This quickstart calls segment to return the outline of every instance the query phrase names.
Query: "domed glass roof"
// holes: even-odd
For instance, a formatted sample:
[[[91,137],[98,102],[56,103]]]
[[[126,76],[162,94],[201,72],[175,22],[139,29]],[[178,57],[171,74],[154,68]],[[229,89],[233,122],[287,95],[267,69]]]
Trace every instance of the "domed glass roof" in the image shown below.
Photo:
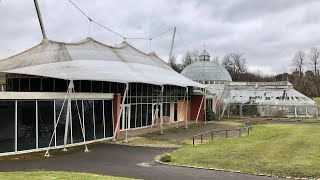
[[[230,75],[226,69],[216,61],[214,60],[212,61],[199,61],[187,66],[181,73],[181,74],[190,79],[196,81],[232,81],[232,79]]]
[[[210,59],[210,54],[204,50],[204,51],[200,53],[199,58],[200,60],[205,61],[209,61]]]

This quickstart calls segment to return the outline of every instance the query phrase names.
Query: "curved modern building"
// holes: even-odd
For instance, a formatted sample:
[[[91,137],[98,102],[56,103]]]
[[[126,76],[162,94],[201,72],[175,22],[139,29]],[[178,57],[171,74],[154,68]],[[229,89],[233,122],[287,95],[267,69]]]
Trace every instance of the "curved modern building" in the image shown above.
[[[58,42],[44,38],[41,43],[25,51],[0,61],[1,83],[2,90],[0,94],[0,155],[43,150],[49,146],[53,148],[58,148],[84,144],[90,142],[98,141],[119,136],[121,131],[140,128],[145,128],[157,125],[161,127],[165,124],[175,123],[189,119],[190,110],[194,105],[196,109],[198,104],[193,102],[193,98],[188,93],[193,87],[204,88],[205,86],[189,79],[172,70],[164,61],[152,54],[143,53],[126,42],[115,47],[106,45],[91,38],[75,43]]]

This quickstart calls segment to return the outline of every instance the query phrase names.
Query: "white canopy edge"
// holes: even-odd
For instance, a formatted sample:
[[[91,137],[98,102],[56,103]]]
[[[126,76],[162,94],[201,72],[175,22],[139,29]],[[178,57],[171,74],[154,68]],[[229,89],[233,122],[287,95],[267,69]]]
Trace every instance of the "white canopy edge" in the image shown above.
[[[69,80],[82,80],[105,81],[128,83],[132,82],[136,82],[152,84],[157,85],[175,85],[185,87],[191,86],[193,87],[206,88],[207,86],[201,84],[191,80],[178,73],[174,71],[155,66],[137,63],[121,62],[115,61],[93,60],[72,60],[74,61],[69,61],[49,63],[25,67],[2,71],[2,72],[7,73],[11,73],[31,75]]]

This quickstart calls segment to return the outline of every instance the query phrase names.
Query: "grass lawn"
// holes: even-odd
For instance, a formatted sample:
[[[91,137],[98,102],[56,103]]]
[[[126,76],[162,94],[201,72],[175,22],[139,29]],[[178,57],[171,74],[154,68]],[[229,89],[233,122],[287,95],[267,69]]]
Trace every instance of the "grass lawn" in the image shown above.
[[[262,124],[253,126],[253,133],[249,136],[238,138],[213,140],[206,143],[194,146],[188,146],[172,152],[172,164],[183,165],[189,165],[230,170],[237,170],[245,172],[269,174],[280,176],[305,177],[320,177],[320,126],[309,124]]]
[[[0,172],[0,179],[13,180],[21,179],[26,180],[55,180],[62,179],[75,180],[73,179],[80,180],[88,180],[92,179],[99,180],[128,180],[131,178],[125,178],[109,176],[100,175],[85,173],[65,172],[45,171],[40,171],[36,172]]]

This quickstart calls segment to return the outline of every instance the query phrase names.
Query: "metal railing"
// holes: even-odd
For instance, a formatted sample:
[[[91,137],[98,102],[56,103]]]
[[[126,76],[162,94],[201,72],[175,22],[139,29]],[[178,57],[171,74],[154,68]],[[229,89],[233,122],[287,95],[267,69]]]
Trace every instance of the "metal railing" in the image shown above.
[[[221,133],[221,132],[225,132],[225,136],[223,137],[227,138],[231,136],[228,136],[228,132],[233,131],[238,131],[238,136],[241,137],[242,133],[242,131],[248,132],[247,133],[248,136],[252,130],[252,126],[251,122],[246,122],[245,125],[247,125],[243,128],[230,129],[218,130],[212,130],[208,131],[198,134],[194,135],[192,141],[193,141],[192,144],[195,145],[195,138],[200,137],[200,143],[203,143],[204,138],[203,140],[204,135],[209,134],[211,134],[211,140],[215,139],[214,138],[214,134]]]

